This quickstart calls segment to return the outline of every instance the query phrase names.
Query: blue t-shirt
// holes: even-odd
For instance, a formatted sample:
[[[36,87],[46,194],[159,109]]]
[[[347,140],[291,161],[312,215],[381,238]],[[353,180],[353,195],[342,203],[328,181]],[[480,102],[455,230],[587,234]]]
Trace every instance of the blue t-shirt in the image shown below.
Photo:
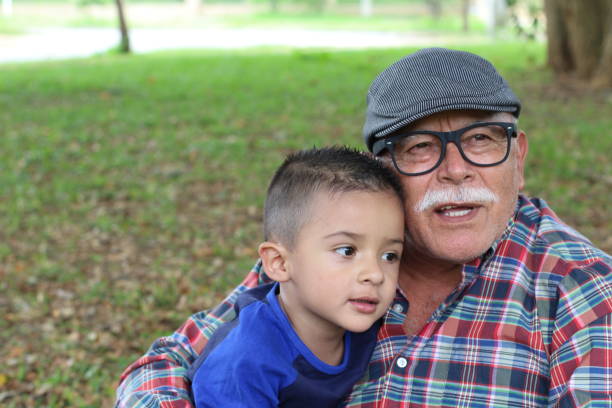
[[[300,339],[282,310],[277,299],[278,284],[270,284],[243,292],[236,301],[236,318],[220,327],[213,335],[202,353],[190,368],[189,376],[192,380],[192,391],[197,408],[265,408],[269,407],[304,408],[316,408],[337,407],[353,386],[364,374],[375,344],[379,321],[364,333],[345,332],[343,361],[337,366],[329,365],[317,358]]]

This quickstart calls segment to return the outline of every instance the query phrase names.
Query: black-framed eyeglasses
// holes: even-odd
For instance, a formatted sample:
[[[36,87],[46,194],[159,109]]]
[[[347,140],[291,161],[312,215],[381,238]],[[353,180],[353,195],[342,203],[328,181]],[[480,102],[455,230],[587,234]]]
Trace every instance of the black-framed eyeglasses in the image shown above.
[[[499,165],[507,159],[509,155],[512,138],[517,137],[516,124],[508,122],[476,122],[469,126],[454,131],[446,132],[419,130],[402,133],[376,141],[372,150],[376,156],[388,151],[397,170],[402,174],[410,176],[417,176],[431,172],[441,164],[445,156],[448,142],[455,144],[464,160],[473,165],[481,167],[487,167]]]

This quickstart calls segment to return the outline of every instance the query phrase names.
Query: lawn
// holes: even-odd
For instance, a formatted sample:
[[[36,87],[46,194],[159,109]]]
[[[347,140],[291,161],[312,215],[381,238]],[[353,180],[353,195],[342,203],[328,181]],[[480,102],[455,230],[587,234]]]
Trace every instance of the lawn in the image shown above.
[[[179,52],[122,57],[109,55],[75,61],[0,65],[0,291],[0,406],[94,407],[111,405],[119,373],[157,337],[174,331],[190,313],[215,305],[255,262],[263,197],[268,178],[287,152],[314,145],[347,144],[360,147],[366,88],[377,73],[410,49],[342,52],[250,50],[237,53]],[[611,252],[609,197],[611,183],[612,120],[610,95],[558,90],[543,65],[545,48],[531,44],[495,44],[465,48],[490,58],[499,67],[525,103],[520,125],[527,131],[531,142],[527,171],[527,193],[545,197],[557,212],[601,247]]]

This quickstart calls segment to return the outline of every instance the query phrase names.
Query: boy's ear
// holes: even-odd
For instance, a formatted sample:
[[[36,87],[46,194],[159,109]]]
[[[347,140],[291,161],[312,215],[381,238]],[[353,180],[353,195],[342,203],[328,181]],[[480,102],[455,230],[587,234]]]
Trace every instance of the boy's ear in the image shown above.
[[[265,241],[259,245],[258,251],[260,259],[261,259],[265,273],[272,279],[279,282],[285,282],[289,280],[288,264],[287,259],[288,250],[283,245],[269,241]]]

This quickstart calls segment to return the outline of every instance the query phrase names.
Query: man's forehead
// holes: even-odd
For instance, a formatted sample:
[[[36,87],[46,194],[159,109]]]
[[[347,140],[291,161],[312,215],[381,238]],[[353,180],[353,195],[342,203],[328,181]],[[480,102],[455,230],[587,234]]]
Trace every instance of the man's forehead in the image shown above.
[[[439,128],[443,127],[454,128],[460,128],[471,124],[478,121],[492,121],[515,122],[515,118],[511,113],[505,112],[495,112],[479,110],[451,110],[433,114],[415,121],[402,130],[412,130],[416,129],[425,130],[429,128]]]

